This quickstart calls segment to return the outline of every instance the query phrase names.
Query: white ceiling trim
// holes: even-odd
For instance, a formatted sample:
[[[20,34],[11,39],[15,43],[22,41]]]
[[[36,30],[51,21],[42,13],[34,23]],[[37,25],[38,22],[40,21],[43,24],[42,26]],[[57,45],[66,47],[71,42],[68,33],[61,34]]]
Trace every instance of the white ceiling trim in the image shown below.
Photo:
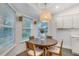
[[[63,11],[60,12],[55,14],[55,15],[66,12],[68,10],[73,10],[71,9],[76,8],[74,7],[79,5],[79,4],[75,4],[75,5],[63,10]]]
[[[40,12],[40,9],[38,8],[34,5],[30,3],[27,4],[32,7],[39,12]]]

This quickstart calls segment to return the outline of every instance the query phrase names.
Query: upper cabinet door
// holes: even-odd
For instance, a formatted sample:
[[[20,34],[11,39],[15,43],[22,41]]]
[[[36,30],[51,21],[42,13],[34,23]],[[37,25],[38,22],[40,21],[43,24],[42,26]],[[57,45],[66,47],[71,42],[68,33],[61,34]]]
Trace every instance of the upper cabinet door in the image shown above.
[[[74,16],[73,14],[73,28],[79,28],[79,14],[75,14]]]
[[[56,23],[57,28],[63,28],[63,24],[62,17],[60,15],[58,18],[57,16]]]
[[[63,22],[63,28],[72,28],[72,15],[67,15],[62,17],[63,19],[62,18]]]
[[[57,18],[57,28],[72,28],[72,16],[70,15],[66,15],[58,17]]]

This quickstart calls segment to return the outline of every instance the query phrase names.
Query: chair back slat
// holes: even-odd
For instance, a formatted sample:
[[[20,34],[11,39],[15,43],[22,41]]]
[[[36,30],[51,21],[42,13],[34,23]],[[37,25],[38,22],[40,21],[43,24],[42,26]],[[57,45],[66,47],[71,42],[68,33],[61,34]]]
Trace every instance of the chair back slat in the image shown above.
[[[30,39],[35,39],[34,36],[30,36],[29,39],[32,40]]]
[[[32,43],[28,42],[26,42],[27,46],[27,48],[35,50],[34,49],[34,47]]]
[[[36,56],[35,49],[35,45],[33,43],[27,42],[26,41],[26,46],[27,48],[25,49],[30,49],[34,51],[34,56]]]
[[[62,51],[63,45],[63,39],[61,42],[60,51],[60,55],[62,55]]]

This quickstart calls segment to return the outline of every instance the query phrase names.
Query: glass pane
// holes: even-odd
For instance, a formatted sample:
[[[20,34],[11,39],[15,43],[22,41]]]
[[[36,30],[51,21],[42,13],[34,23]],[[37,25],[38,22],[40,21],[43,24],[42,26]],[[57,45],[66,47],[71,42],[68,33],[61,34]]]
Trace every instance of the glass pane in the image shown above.
[[[13,26],[14,22],[14,20],[12,18],[14,17],[6,16],[4,18],[4,25]]]
[[[30,34],[31,30],[29,29],[23,29],[23,34],[22,35],[23,39],[25,39],[29,38],[29,37],[31,33]]]
[[[13,9],[11,9],[9,5],[5,3],[6,4],[0,4],[0,16],[3,21],[5,25],[13,26],[15,17],[15,15],[14,17],[15,13]]]
[[[31,33],[31,25],[32,19],[28,17],[23,17],[23,25],[22,36],[23,40],[26,39],[28,39]]]
[[[3,28],[1,26],[0,31],[0,38],[4,37],[3,36]]]
[[[0,45],[2,45],[4,43],[3,38],[3,28],[1,26],[0,31]]]
[[[47,23],[43,22],[41,22],[41,28],[46,28],[47,27]]]
[[[38,22],[37,26],[38,30],[37,34],[38,32],[38,36],[40,36],[41,35],[40,30],[41,28],[44,29],[44,33],[46,34],[47,32],[48,26],[47,28],[47,23],[45,22]]]
[[[6,28],[4,27],[0,29],[0,44],[7,44],[12,42],[13,40],[13,32],[12,28]]]
[[[8,28],[4,27],[3,29],[5,38],[7,41],[12,41],[13,39],[13,29],[12,28]]]
[[[41,28],[43,28],[45,33],[47,32],[47,23],[45,22],[41,22]]]
[[[0,24],[3,24],[3,20],[1,15],[0,18]]]
[[[25,17],[23,17],[23,28],[26,27],[24,28],[28,27],[26,28],[31,28],[31,18]]]

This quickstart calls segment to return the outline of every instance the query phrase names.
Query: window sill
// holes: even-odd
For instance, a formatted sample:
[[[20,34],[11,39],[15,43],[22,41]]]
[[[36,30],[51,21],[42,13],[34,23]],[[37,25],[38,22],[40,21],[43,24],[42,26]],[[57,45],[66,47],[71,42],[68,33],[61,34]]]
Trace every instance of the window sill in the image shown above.
[[[20,43],[25,43],[23,42],[30,40],[28,39],[20,41]]]
[[[13,46],[4,52],[1,56],[4,56],[16,46],[16,44],[13,45]]]

